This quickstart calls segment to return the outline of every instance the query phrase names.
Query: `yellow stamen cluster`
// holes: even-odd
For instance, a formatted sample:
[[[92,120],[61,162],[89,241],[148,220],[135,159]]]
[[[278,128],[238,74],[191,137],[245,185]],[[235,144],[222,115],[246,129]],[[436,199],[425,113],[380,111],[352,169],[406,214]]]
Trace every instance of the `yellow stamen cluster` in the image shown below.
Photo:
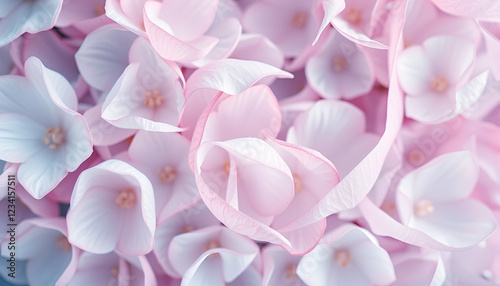
[[[175,179],[177,175],[176,169],[170,166],[165,166],[165,167],[158,169],[157,172],[159,174],[160,178],[160,182],[164,183],[165,182],[169,183],[175,180]]]
[[[345,249],[339,249],[335,251],[334,257],[337,264],[343,268],[349,267],[351,263],[351,260],[349,251]]]
[[[297,12],[293,15],[292,19],[292,23],[295,27],[302,28],[307,24],[308,16],[308,14],[304,12],[300,11],[302,12]]]
[[[164,101],[164,100],[159,91],[157,90],[152,90],[154,91],[149,91],[145,93],[145,98],[143,102],[144,105],[151,108],[156,108],[162,105]]]
[[[46,136],[42,138],[42,142],[46,145],[48,145],[50,149],[55,149],[59,147],[65,140],[64,134],[61,128],[59,127],[55,127],[50,129],[46,130],[45,135]]]
[[[359,9],[353,8],[349,8],[344,14],[343,16],[346,21],[353,25],[359,25],[362,19],[362,11]]]
[[[121,190],[115,200],[116,206],[119,208],[130,208],[135,204],[136,200],[136,194],[134,190],[129,188],[130,189]]]

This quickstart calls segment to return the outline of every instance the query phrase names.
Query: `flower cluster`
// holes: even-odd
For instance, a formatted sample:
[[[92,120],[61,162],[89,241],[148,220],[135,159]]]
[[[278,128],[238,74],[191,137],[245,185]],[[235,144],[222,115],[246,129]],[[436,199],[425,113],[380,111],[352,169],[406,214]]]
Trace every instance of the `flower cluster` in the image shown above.
[[[4,169],[0,176],[1,240],[0,285],[183,285],[285,286],[290,285],[500,285],[500,121],[500,2],[486,0],[23,0],[1,0],[0,5],[0,159]]]

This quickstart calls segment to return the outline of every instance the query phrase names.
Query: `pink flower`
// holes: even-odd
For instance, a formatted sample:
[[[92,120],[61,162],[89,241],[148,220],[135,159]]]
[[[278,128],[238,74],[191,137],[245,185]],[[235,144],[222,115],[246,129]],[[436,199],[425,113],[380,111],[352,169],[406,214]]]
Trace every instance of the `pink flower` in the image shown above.
[[[470,42],[457,38],[446,36],[440,36],[427,39],[422,46],[413,46],[402,52],[398,62],[398,75],[401,86],[407,94],[405,104],[406,116],[425,123],[434,123],[446,120],[460,112],[459,108],[469,100],[466,87],[460,89],[469,77],[473,65],[475,52],[473,46]],[[484,79],[479,79],[484,83],[472,89],[479,89],[486,84],[487,74]]]
[[[200,285],[208,281],[213,285],[224,285],[224,282],[232,282],[248,268],[259,252],[258,246],[252,241],[247,238],[241,236],[222,226],[214,226],[207,228],[197,230],[174,237],[171,243],[168,255],[174,269],[183,276],[181,285]]]
[[[405,225],[420,232],[442,244],[456,248],[463,248],[475,245],[489,236],[497,226],[490,210],[483,204],[469,197],[477,183],[479,171],[470,153],[466,152],[455,152],[440,156],[405,176],[400,182],[396,199],[399,216]]]
[[[129,56],[132,63],[128,66],[107,95],[102,107],[102,118],[117,127],[129,129],[142,129],[150,131],[177,132],[183,130],[176,127],[179,123],[180,112],[184,102],[184,98],[180,78],[174,69],[155,54],[148,42],[140,38],[132,44]]]
[[[25,68],[26,77],[16,76],[4,76],[0,78],[0,123],[1,140],[0,159],[15,163],[21,163],[18,172],[18,180],[33,197],[40,199],[48,193],[70,172],[74,171],[92,152],[92,143],[90,133],[83,116],[76,112],[77,100],[75,93],[70,84],[59,74],[46,68],[37,58],[31,58],[26,61]]]
[[[96,30],[89,34],[84,40],[75,56],[76,62],[81,75],[90,86],[102,92],[109,92],[125,69],[129,64],[129,51],[132,44],[138,37],[134,34],[129,32],[116,25],[107,25]]]
[[[172,240],[175,236],[212,226],[221,224],[219,222],[206,207],[202,202],[190,208],[186,209],[179,213],[158,224],[155,234],[155,246],[153,251],[161,267],[169,276],[177,278],[182,278],[182,275],[175,270],[173,266],[176,262],[170,260],[168,255]]]
[[[262,253],[263,265],[263,275],[264,285],[302,285],[306,285],[299,277],[297,274],[297,267],[302,257],[300,256],[295,256],[290,254],[280,247],[275,245],[269,245],[263,249]]]
[[[266,86],[257,85],[240,94],[216,98],[202,116],[193,136],[191,148],[194,159],[194,170],[201,197],[216,217],[232,230],[258,240],[264,240],[281,245],[294,254],[307,252],[318,242],[324,230],[325,219],[306,217],[307,223],[301,227],[295,227],[294,222],[317,204],[338,182],[338,177],[335,167],[325,158],[315,151],[296,145],[273,139],[277,134],[280,127],[280,112],[275,98]]]
[[[303,256],[298,265],[297,270],[297,275],[308,285],[378,285],[387,285],[395,280],[394,268],[387,252],[379,246],[376,238],[369,232],[365,229],[348,224],[339,227],[324,236],[321,243],[311,252]]]
[[[144,5],[143,26],[146,33],[152,45],[159,55],[167,60],[178,61],[191,65],[202,66],[212,61],[227,57],[235,47],[241,33],[241,26],[238,20],[229,14],[224,15],[224,11],[219,11],[219,0],[210,0],[201,2],[193,0],[186,1],[172,0],[166,0],[161,2],[155,1],[147,1]],[[118,10],[115,4],[109,13]],[[140,33],[138,27],[132,29]],[[129,1],[122,1],[122,6]],[[221,17],[218,21],[216,16]]]
[[[319,25],[319,21],[314,12],[318,1],[294,1],[272,0],[256,1],[246,9],[243,19],[245,29],[253,33],[260,33],[266,36],[277,45],[286,57],[295,57],[301,54],[312,41]]]
[[[389,48],[386,44],[374,39],[383,29],[383,21],[375,17],[381,10],[386,13],[390,13],[388,8],[383,8],[384,4],[380,4],[389,1],[363,0],[352,0],[346,1],[326,0],[323,5],[325,13],[321,27],[318,33],[317,39],[329,22],[344,36],[354,42],[371,48],[380,49],[385,49]],[[389,5],[387,2],[385,5]]]
[[[108,160],[81,173],[75,185],[71,199],[70,208],[67,215],[68,225],[68,238],[71,243],[86,251],[98,254],[107,253],[116,250],[123,254],[133,256],[146,254],[153,249],[155,228],[156,224],[154,195],[151,183],[146,176],[130,165],[122,161],[116,160]]]
[[[352,99],[369,92],[374,84],[374,77],[365,55],[354,43],[338,33],[335,32],[330,34],[328,40],[318,53],[310,58],[306,65],[306,74],[308,81],[312,88],[318,92],[323,98],[337,98]]]
[[[293,143],[301,145],[318,151],[332,162],[339,172],[340,179],[345,177],[373,148],[378,141],[378,136],[365,131],[366,127],[365,116],[363,112],[353,105],[343,101],[333,100],[322,100],[316,102],[310,109],[297,116],[292,127],[288,131],[287,141]]]
[[[421,253],[409,252],[409,251],[393,258],[394,266],[396,277],[396,281],[389,285],[394,286],[417,285],[443,285],[446,275],[445,269],[442,257],[437,253],[431,253],[427,255]],[[424,253],[424,250],[420,251]]]
[[[144,256],[132,257],[128,257],[115,252],[111,252],[106,254],[95,254],[88,252],[83,252],[78,261],[78,265],[74,275],[67,285],[72,286],[99,285],[135,285],[152,286],[157,285],[156,278],[147,260]]]
[[[130,163],[147,176],[152,184],[155,196],[155,203],[156,215],[158,223],[162,222],[166,219],[195,204],[201,200],[196,185],[194,175],[189,167],[187,157],[189,149],[189,141],[177,133],[158,133],[139,131],[134,137],[129,149],[128,154],[130,158]]]

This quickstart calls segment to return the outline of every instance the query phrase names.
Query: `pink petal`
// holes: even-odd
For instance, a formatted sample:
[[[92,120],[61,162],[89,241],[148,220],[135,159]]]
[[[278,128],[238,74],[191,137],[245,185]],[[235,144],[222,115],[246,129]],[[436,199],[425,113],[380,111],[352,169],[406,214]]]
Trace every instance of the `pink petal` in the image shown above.
[[[105,3],[106,16],[122,26],[128,30],[140,36],[147,36],[144,30],[143,13],[143,9],[144,5],[147,0],[107,0]]]
[[[231,55],[232,58],[243,60],[251,60],[264,63],[280,68],[284,65],[284,56],[282,52],[266,37],[262,35],[258,34],[252,34],[246,33],[241,36],[236,47]]]
[[[6,161],[16,163],[22,163],[39,152],[45,146],[42,141],[46,128],[41,125],[36,121],[24,115],[16,113],[2,113],[0,116],[0,158]]]
[[[184,106],[181,112],[181,117],[180,126],[185,129],[182,133],[182,135],[190,139],[192,138],[196,126],[200,117],[204,112],[205,108],[207,108],[218,94],[218,91],[211,89],[202,89],[198,90],[188,98],[187,98]]]
[[[326,0],[322,0],[322,5],[324,9],[324,16],[316,37],[314,41],[313,42],[313,46],[317,42],[321,35],[323,31],[332,21],[337,15],[345,9],[345,1]]]
[[[433,3],[440,9],[447,13],[463,17],[476,18],[489,21],[498,21],[498,17],[500,16],[500,4],[496,1],[489,0],[485,0],[473,1],[473,2],[461,0],[460,1],[442,0],[432,0]]]
[[[254,259],[258,252],[258,247],[252,241],[237,234],[228,229],[217,226],[177,236],[172,241],[169,256],[172,261],[179,261],[174,265],[179,273],[184,273],[183,280],[202,279],[202,273],[208,274],[203,269],[207,264],[211,264],[213,272],[222,274],[222,279],[228,282],[232,281],[244,271]],[[221,244],[216,248],[205,251],[204,247],[214,240]],[[213,253],[217,257],[210,257]],[[215,264],[214,260],[220,260]]]
[[[431,93],[432,94],[421,94],[418,96],[407,96],[405,99],[405,112],[407,117],[414,119],[423,123],[432,124],[442,122],[448,118],[455,108],[455,103],[453,98],[453,94],[448,93],[443,95]]]
[[[88,110],[84,113],[84,117],[88,124],[91,134],[92,134],[93,144],[97,146],[108,146],[113,145],[122,141],[134,135],[138,130],[120,128],[113,125],[108,122],[101,117],[102,104],[98,104]]]
[[[51,31],[42,32],[26,37],[23,43],[23,49],[22,51],[23,61],[26,61],[29,57],[34,56],[40,59],[44,63],[46,67],[62,74],[68,81],[73,82],[77,81],[79,74],[74,57],[76,49],[70,45],[54,31],[50,30]]]
[[[242,207],[249,207],[260,215],[265,216],[270,216],[275,215],[283,211],[288,205],[293,197],[293,190],[290,171],[285,163],[273,149],[262,140],[251,138],[244,138],[214,143],[212,149],[216,146],[226,151],[229,155],[234,163],[238,168],[236,175],[238,179],[238,191]],[[202,171],[204,168],[201,158],[200,165]],[[258,177],[260,180],[253,180]],[[228,189],[228,195],[231,190]]]
[[[473,246],[487,238],[496,228],[495,220],[489,208],[477,201],[471,200],[464,200],[454,203],[436,203],[434,212],[428,216],[410,221],[409,226],[427,234],[437,241],[443,244],[458,248],[463,248]]]
[[[390,285],[392,286],[419,285],[432,285],[434,275],[437,271],[437,261],[422,259],[413,258],[404,261],[396,265],[395,266],[396,278],[397,278],[395,282]]]
[[[389,69],[391,73],[391,83],[389,88],[386,127],[383,136],[374,148],[323,200],[315,207],[309,211],[293,225],[296,227],[307,225],[307,220],[313,218],[318,219],[343,210],[352,208],[361,202],[375,183],[382,167],[384,159],[387,155],[401,127],[403,115],[402,104],[402,93],[396,79],[395,74],[391,72],[394,68],[394,60],[397,55],[397,50],[389,50],[389,60],[390,64]],[[398,36],[402,29],[404,16],[406,5],[398,5],[393,11],[395,16],[391,18],[391,33]],[[402,47],[402,40],[396,36],[394,45]],[[283,231],[290,230],[285,228]],[[355,188],[356,192],[352,192]]]
[[[375,145],[378,139],[375,135],[364,133],[365,127],[365,116],[363,112],[356,107],[346,102],[334,100],[324,100],[316,102],[311,109],[298,116],[295,121],[293,126],[289,129],[287,140],[292,143],[299,144],[318,151],[327,158],[333,162],[339,172],[341,178],[345,177],[364,157]]]
[[[94,188],[84,194],[80,201],[77,205],[73,204],[67,216],[70,243],[82,249],[87,249],[99,254],[111,252],[116,246],[120,236],[123,225],[123,220],[119,220],[120,216],[118,209],[108,203],[113,202],[116,198],[116,193],[110,191],[103,188]]]
[[[201,175],[201,165],[211,163],[205,160],[211,151],[218,156],[214,157],[221,159],[220,155],[227,151],[217,151],[212,143],[205,143],[198,152],[196,164],[194,170],[198,188],[203,199],[207,206],[218,219],[235,232],[250,236],[254,239],[259,240],[263,240],[279,244],[290,246],[288,241],[282,235],[270,228],[265,224],[258,221],[241,212],[224,199],[225,195],[220,188],[228,183],[212,176],[216,175],[218,171],[214,169],[212,175],[204,169],[205,179]],[[290,174],[289,179],[280,183],[290,187],[290,193],[293,193],[293,187]],[[272,156],[276,160],[273,162],[266,162],[280,165],[284,164],[278,157]],[[255,139],[233,139],[233,143],[243,140],[257,143]],[[230,174],[232,176],[237,175],[234,171],[237,165],[233,164]],[[263,175],[270,178],[270,175],[276,175],[278,170]],[[234,194],[234,189],[228,189],[230,194]],[[278,183],[274,177],[273,184]],[[282,172],[283,179],[287,176]],[[271,155],[275,151],[270,151]],[[264,166],[263,170],[268,169]],[[261,142],[259,145],[264,146]],[[278,200],[281,202],[282,198]]]
[[[172,0],[163,2],[158,17],[167,22],[170,27],[172,32],[171,34],[182,41],[191,41],[196,39],[203,35],[209,28],[214,18],[219,0],[210,0],[201,2],[194,0]],[[145,3],[146,10],[149,4],[153,8],[153,4]],[[155,7],[160,7],[156,3]]]
[[[491,214],[486,213],[486,208],[481,204],[479,208],[475,208],[471,211],[481,211],[479,215],[483,221],[480,224],[477,220],[474,225],[481,233],[476,235],[471,233],[468,234],[464,227],[463,237],[456,239],[452,238],[453,243],[448,243],[448,240],[443,240],[442,231],[439,240],[434,239],[434,234],[431,236],[421,231],[404,225],[398,222],[386,213],[375,206],[370,200],[366,199],[360,205],[360,209],[369,224],[371,229],[375,234],[383,236],[389,236],[408,244],[446,251],[454,251],[473,246],[483,239],[489,228],[491,233],[495,226],[492,220]],[[477,206],[478,202],[472,202],[471,206]],[[466,227],[466,224],[461,225]]]
[[[292,222],[303,214],[312,207],[334,187],[340,181],[336,170],[329,160],[324,157],[316,151],[297,145],[275,140],[269,137],[267,141],[280,155],[289,167],[293,175],[295,187],[295,192],[294,197],[287,209],[275,217],[272,226],[277,229],[283,227]]]
[[[372,18],[372,13],[377,11],[376,3],[377,1],[373,0],[371,1],[347,1],[345,8],[341,13],[332,19],[331,23],[342,35],[354,42],[370,48],[383,49],[388,49],[387,45],[371,38],[367,33],[370,27],[369,25]],[[354,22],[350,22],[345,14],[352,13],[353,10],[359,13],[359,19],[353,19]],[[395,11],[394,7],[391,11]]]
[[[243,23],[246,30],[253,33],[259,33],[263,34],[273,41],[283,52],[287,56],[293,57],[299,55],[313,39],[318,27],[317,20],[312,12],[314,7],[305,2],[296,2],[278,1],[256,2],[247,8],[243,17]]]
[[[306,75],[310,85],[314,89],[324,98],[341,98],[351,99],[361,95],[370,91],[373,84],[373,76],[365,54],[357,48],[355,44],[338,33],[332,33],[321,50],[306,63]]]
[[[154,196],[151,184],[146,176],[128,164],[118,160],[108,160],[83,172],[77,181],[71,200],[71,206],[67,216],[68,224],[69,239],[74,244],[85,250],[90,250],[95,253],[104,253],[109,252],[115,248],[126,255],[139,255],[147,253],[153,249],[153,240],[156,222],[155,215]],[[129,209],[115,207],[115,202],[117,191],[132,187],[138,189],[134,203]]]
[[[100,16],[99,12],[104,8],[105,0],[94,0],[83,2],[75,0],[67,0],[63,2],[61,12],[57,20],[57,27],[63,27],[89,19],[94,18]]]
[[[158,224],[155,234],[155,241],[154,254],[163,270],[170,276],[180,278],[182,275],[176,271],[172,265],[175,261],[171,262],[168,256],[171,241],[174,237],[183,233],[196,230],[215,225],[219,225],[220,223],[206,207],[202,202],[190,208],[185,210]]]
[[[306,226],[290,231],[282,233],[285,238],[290,242],[292,248],[285,247],[290,254],[295,255],[302,255],[310,252],[318,243],[322,237],[324,233],[326,225],[326,218]]]
[[[93,87],[103,91],[107,91],[111,89],[121,74],[128,64],[128,57],[129,49],[133,42],[138,37],[134,34],[111,26],[105,26],[93,32],[87,36],[75,56],[76,61],[78,68],[86,82]]]
[[[271,90],[267,86],[261,85],[255,85],[239,95],[226,97],[215,108],[208,117],[205,127],[203,139],[211,141],[222,141],[235,138],[250,137],[264,138],[263,134],[273,137],[276,136],[281,126],[281,114],[278,103]],[[252,117],[251,121],[247,120]]]
[[[211,36],[219,39],[218,43],[214,46],[212,50],[202,59],[195,62],[194,61],[194,65],[199,66],[203,66],[211,62],[228,57],[235,48],[239,41],[242,29],[240,22],[235,18],[228,18],[213,25],[206,33],[207,36]]]
[[[21,200],[30,210],[32,212],[38,216],[43,217],[59,217],[59,206],[56,202],[46,198],[44,199],[37,200],[27,193],[21,185],[16,185],[16,194]]]
[[[31,56],[25,63],[25,70],[26,76],[33,84],[39,93],[45,97],[50,98],[54,105],[70,114],[76,114],[77,102],[76,93],[68,81],[60,74],[45,67],[39,59]]]
[[[150,131],[175,132],[183,130],[175,126],[179,123],[177,114],[178,102],[183,100],[180,84],[177,80],[169,78],[154,86],[154,91],[158,91],[164,102],[158,109],[148,107],[144,102],[146,99],[146,94],[149,90],[145,88],[146,83],[141,81],[141,77],[148,77],[144,73],[148,68],[138,63],[133,63],[127,67],[106,98],[102,108],[102,118],[114,125],[121,128],[134,129],[142,129]],[[166,118],[163,123],[155,118],[164,119],[160,117],[160,114]]]
[[[154,1],[149,1],[145,3],[144,12],[144,21],[147,35],[148,35],[152,45],[159,54],[164,58],[168,60],[179,61],[187,61],[189,62],[198,60],[206,56],[218,42],[218,39],[214,37],[204,35],[191,40],[188,42],[183,41],[173,35],[172,29],[161,18],[161,3]]]
[[[419,95],[430,90],[430,79],[432,75],[432,63],[426,54],[423,48],[419,46],[414,46],[406,49],[401,53],[397,64],[399,81],[404,91],[411,95]]]
[[[446,36],[440,36],[427,39],[423,44],[424,48],[429,59],[433,64],[433,71],[438,75],[445,75],[450,83],[453,84],[458,83],[460,79],[473,63],[475,55],[474,45],[466,40],[454,37]]]
[[[292,255],[287,252],[280,247],[276,245],[268,245],[262,249],[263,271],[263,282],[266,285],[279,285],[284,282],[287,283],[294,283],[298,286],[301,285],[305,285],[296,274],[288,273],[291,269],[293,271],[294,267],[296,268],[300,260],[301,256]]]
[[[437,202],[449,202],[461,199],[467,198],[472,192],[479,176],[478,167],[470,152],[455,152],[437,157],[428,163],[416,170],[406,175],[401,181],[399,186],[399,190],[413,201],[425,198]]]
[[[176,133],[156,133],[140,131],[135,136],[129,148],[129,154],[135,166],[145,174],[151,180],[155,193],[155,200],[157,216],[158,221],[160,222],[185,209],[195,204],[201,200],[196,186],[194,177],[187,163],[186,159],[189,149],[189,140]],[[174,176],[171,181],[165,181],[161,179],[158,172],[167,166],[173,168],[175,172]]]
[[[100,285],[108,283],[114,278],[112,273],[114,267],[118,266],[119,256],[113,252],[106,254],[95,254],[88,252],[83,252],[78,262],[78,267],[77,271],[74,276],[68,285],[75,286],[96,285]]]
[[[264,63],[253,61],[248,61],[233,59],[223,59],[198,69],[191,75],[186,84],[185,92],[187,99],[195,92],[200,89],[208,88],[223,92],[232,95],[240,94],[264,78],[270,76],[276,76],[280,78],[292,78],[293,76],[289,73]]]
[[[20,183],[34,198],[38,199],[42,198],[59,184],[59,183],[68,173],[63,164],[58,160],[57,155],[49,150],[44,150],[31,157],[19,167],[18,174],[18,179]],[[51,164],[47,164],[47,162],[51,162]]]

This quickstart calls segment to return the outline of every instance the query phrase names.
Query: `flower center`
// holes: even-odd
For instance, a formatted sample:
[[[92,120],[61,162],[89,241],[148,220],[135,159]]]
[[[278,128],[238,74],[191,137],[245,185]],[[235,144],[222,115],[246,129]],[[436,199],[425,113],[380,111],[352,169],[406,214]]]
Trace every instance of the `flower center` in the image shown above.
[[[48,145],[50,149],[55,149],[59,147],[65,140],[64,134],[61,128],[59,127],[55,127],[50,129],[46,130],[45,135],[46,136],[42,138],[42,142],[46,145]]]
[[[407,38],[406,37],[403,39],[404,47],[405,48],[407,48],[412,45],[411,41]]]
[[[221,246],[218,240],[212,240],[206,245],[203,251],[205,252],[211,249],[218,248],[222,247]],[[210,257],[214,257],[219,255],[216,253],[214,253],[209,256]]]
[[[300,176],[296,174],[292,174],[293,178],[294,186],[296,192],[300,192],[303,188],[302,180],[301,180]]]
[[[297,270],[297,266],[293,264],[289,264],[286,268],[285,272],[285,276],[287,280],[294,280],[298,278],[296,271]]]
[[[449,85],[449,84],[445,77],[441,75],[442,76],[436,77],[432,77],[431,80],[431,89],[433,90],[441,93],[447,90]]]
[[[116,266],[112,268],[111,272],[114,278],[118,278],[119,272],[119,268],[120,267]]]
[[[229,160],[225,162],[223,168],[227,176],[228,174],[229,176],[230,168],[230,162]]]
[[[195,228],[192,226],[187,226],[183,227],[180,231],[180,233],[185,233],[193,231]]]
[[[395,210],[395,204],[391,202],[384,202],[381,207],[382,210],[389,214],[393,213]]]
[[[106,10],[105,12],[105,6],[102,2],[101,4],[96,5],[95,10],[95,16],[97,17],[105,14]]]
[[[357,25],[361,22],[362,18],[362,11],[359,9],[353,8],[351,8],[345,12],[343,16],[346,21],[353,25]]]
[[[145,93],[145,99],[143,102],[144,105],[153,109],[158,107],[162,105],[164,101],[164,100],[159,91],[157,90],[152,90],[154,91],[149,91]]]
[[[434,207],[431,201],[423,199],[423,200],[418,201],[414,206],[414,212],[417,216],[422,217],[420,216],[425,216],[433,212],[434,211]]]
[[[293,15],[292,22],[292,23],[295,27],[302,28],[306,25],[308,18],[308,14],[304,12],[297,12]]]
[[[71,245],[68,240],[66,236],[62,235],[56,239],[57,245],[57,247],[58,251],[66,253],[70,251],[71,249]]]
[[[335,251],[334,257],[337,264],[343,268],[349,267],[351,262],[350,255],[349,251],[345,249],[340,249]]]
[[[422,151],[421,151],[417,149],[412,149],[408,154],[408,159],[411,164],[415,166],[419,166],[420,165],[424,162],[425,158],[425,156]]]
[[[340,56],[338,56],[333,59],[333,67],[335,71],[340,72],[338,71],[343,71],[347,66],[348,65],[347,61],[344,57]]]
[[[165,182],[169,183],[173,181],[176,178],[177,174],[176,170],[172,167],[170,166],[166,166],[163,168],[161,168],[157,170],[158,175],[159,173],[160,178],[160,182],[164,183]]]
[[[133,189],[129,188],[121,191],[119,193],[115,200],[116,206],[119,208],[130,208],[135,204],[136,200],[136,195]]]

